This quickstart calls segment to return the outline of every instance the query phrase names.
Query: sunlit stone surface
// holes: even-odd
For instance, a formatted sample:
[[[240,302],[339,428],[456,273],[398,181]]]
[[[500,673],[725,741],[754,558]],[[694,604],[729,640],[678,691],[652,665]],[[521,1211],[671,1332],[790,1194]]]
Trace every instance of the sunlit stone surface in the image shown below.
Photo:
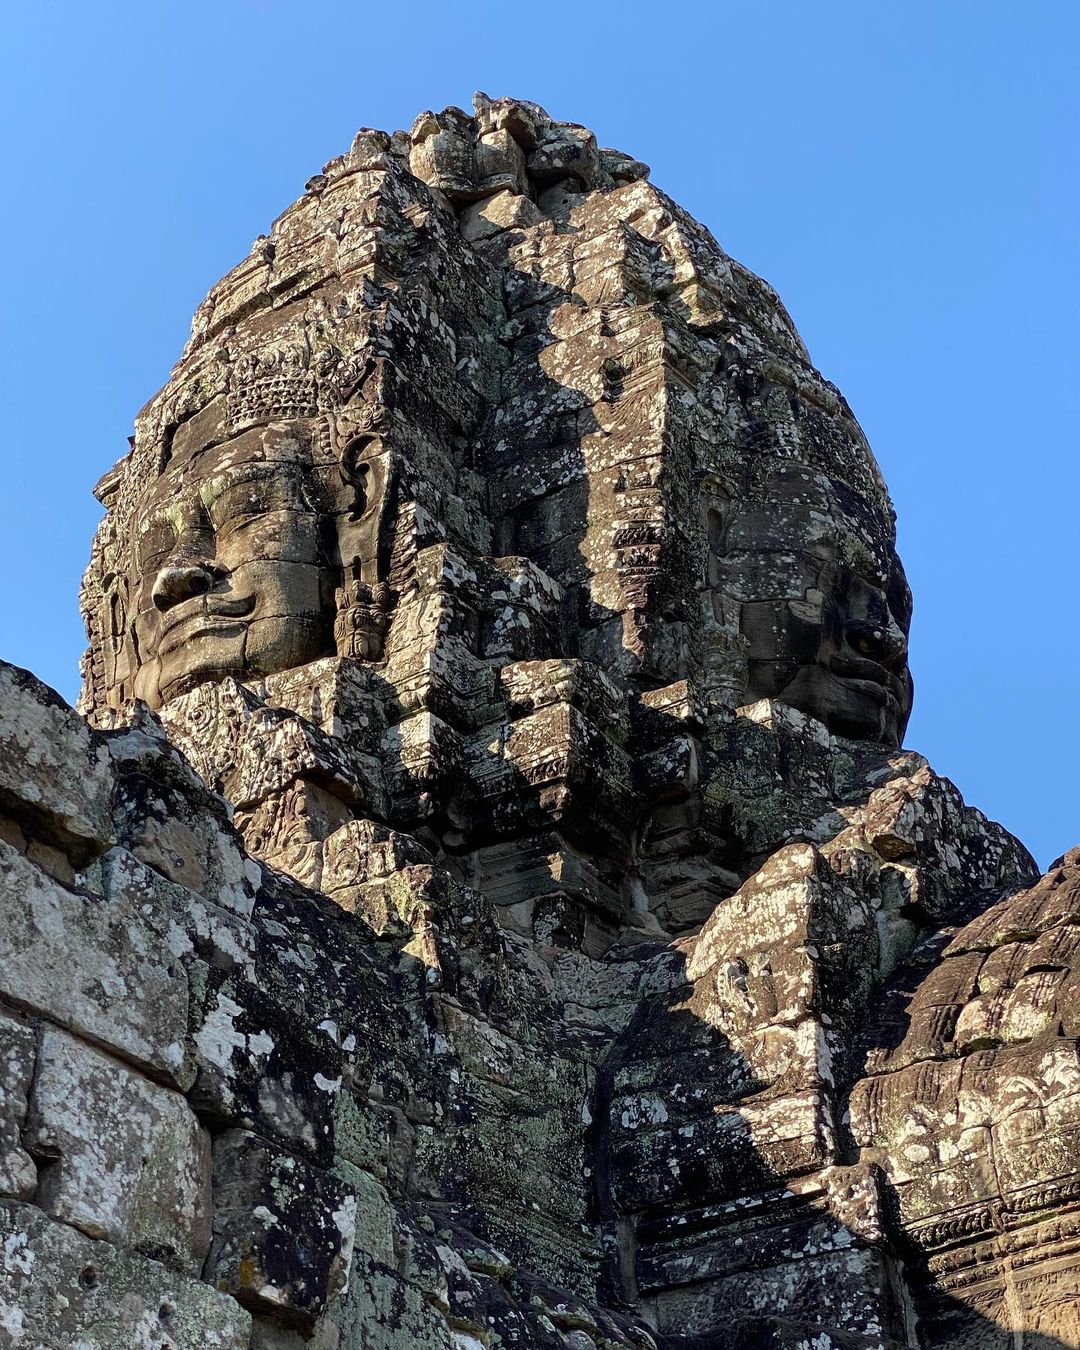
[[[473,112],[422,113],[409,133],[362,131],[203,302],[174,375],[139,415],[131,450],[97,487],[106,509],[82,592],[90,643],[79,717],[23,671],[0,669],[0,1039],[1,1334],[13,1345],[360,1350],[1048,1347],[1080,1345],[1080,1069],[1072,956],[1080,909],[1076,858],[1040,879],[1027,851],[901,744],[912,696],[906,649],[911,607],[883,479],[850,408],[814,367],[777,296],[649,181],[646,167],[528,103],[477,96]]]

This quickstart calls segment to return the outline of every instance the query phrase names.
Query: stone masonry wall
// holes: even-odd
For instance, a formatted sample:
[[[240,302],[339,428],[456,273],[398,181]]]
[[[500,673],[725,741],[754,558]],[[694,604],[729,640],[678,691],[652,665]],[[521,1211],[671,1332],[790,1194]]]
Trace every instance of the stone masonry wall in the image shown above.
[[[384,951],[366,923],[247,858],[222,800],[208,791],[152,722],[120,732],[94,732],[53,693],[25,672],[6,665],[0,671],[0,906],[2,1266],[0,1274],[0,1344],[25,1347],[292,1347],[313,1336],[317,1346],[471,1347],[496,1329],[505,1345],[565,1345],[650,1346],[650,1333],[521,1271],[502,1251],[406,1199],[423,1195],[435,1126],[446,1110],[427,1064],[448,1054],[440,1031],[451,1003],[477,1045],[477,1063],[517,1050],[486,1025],[483,1005],[492,1001],[494,937],[454,936],[454,970]],[[400,874],[398,902],[406,914],[439,885],[428,867]],[[579,1284],[590,1257],[563,1251],[566,1285]],[[566,1066],[567,1091],[581,1093],[581,1067]],[[481,931],[484,915],[461,914],[461,924]],[[557,1188],[559,1159],[545,1163]],[[495,1065],[488,1089],[506,1079]],[[535,1053],[552,1069],[541,1039]]]

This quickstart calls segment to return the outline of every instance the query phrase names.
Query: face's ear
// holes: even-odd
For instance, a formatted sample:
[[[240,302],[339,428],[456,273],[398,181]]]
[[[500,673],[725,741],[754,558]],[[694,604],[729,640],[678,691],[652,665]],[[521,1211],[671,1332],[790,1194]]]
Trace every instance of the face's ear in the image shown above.
[[[731,498],[722,492],[713,491],[701,502],[701,522],[703,534],[704,570],[704,583],[716,599],[720,600],[726,590],[730,588],[731,581],[729,561],[729,531],[737,510]]]
[[[379,455],[378,438],[370,435],[356,435],[346,445],[342,453],[340,464],[341,479],[345,494],[346,519],[351,522],[359,521],[367,510],[372,498],[372,463]]]
[[[338,554],[344,565],[359,558],[362,578],[369,585],[385,580],[390,526],[393,510],[389,457],[379,436],[357,435],[346,444],[339,462],[339,490],[341,495],[335,511],[338,534]]]

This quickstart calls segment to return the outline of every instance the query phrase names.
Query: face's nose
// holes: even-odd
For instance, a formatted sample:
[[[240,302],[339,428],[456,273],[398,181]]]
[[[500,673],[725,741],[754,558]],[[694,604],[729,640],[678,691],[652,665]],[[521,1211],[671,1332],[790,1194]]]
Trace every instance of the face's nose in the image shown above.
[[[207,592],[216,580],[216,573],[210,564],[199,562],[190,562],[180,566],[166,566],[158,573],[151,591],[152,599],[157,609],[163,612],[193,596]]]

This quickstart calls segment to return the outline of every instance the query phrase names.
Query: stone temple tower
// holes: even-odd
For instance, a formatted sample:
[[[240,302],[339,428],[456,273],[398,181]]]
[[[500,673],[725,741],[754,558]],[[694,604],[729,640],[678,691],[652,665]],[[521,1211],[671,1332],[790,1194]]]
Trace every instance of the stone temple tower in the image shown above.
[[[131,449],[96,488],[105,510],[81,597],[90,642],[78,715],[22,671],[0,671],[0,1001],[0,1203],[7,1259],[0,1277],[0,1345],[359,1350],[1051,1347],[1080,1345],[1080,1032],[1072,952],[1080,937],[1080,859],[1069,854],[1042,879],[1024,848],[901,744],[913,694],[906,653],[911,607],[884,480],[847,402],[816,370],[778,297],[648,180],[647,167],[528,102],[477,95],[473,111],[423,112],[408,134],[362,130],[207,297],[169,382],[139,413]]]

